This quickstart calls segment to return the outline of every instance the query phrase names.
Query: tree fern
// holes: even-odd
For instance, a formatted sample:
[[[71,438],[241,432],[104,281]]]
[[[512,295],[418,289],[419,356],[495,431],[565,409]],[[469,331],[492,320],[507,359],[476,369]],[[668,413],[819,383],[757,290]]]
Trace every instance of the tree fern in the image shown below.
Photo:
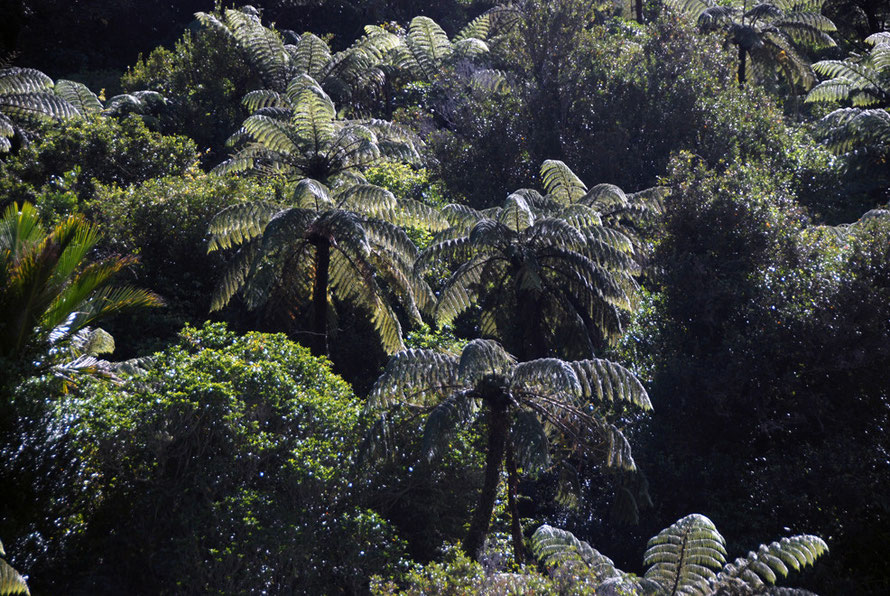
[[[867,37],[866,41],[873,46],[868,55],[843,61],[831,60],[815,63],[814,70],[828,78],[812,89],[806,100],[810,102],[846,102],[854,107],[836,109],[819,122],[818,127],[828,146],[834,153],[847,154],[855,151],[874,152],[880,159],[890,150],[890,118],[886,110],[890,103],[890,35],[884,32]]]
[[[45,74],[37,70],[28,68],[9,67],[0,69],[0,153],[8,151],[11,147],[10,139],[38,121],[71,117],[79,114],[77,108],[63,98],[53,92],[53,81]]]
[[[589,356],[597,342],[612,340],[620,330],[620,310],[633,308],[636,285],[634,278],[639,269],[634,257],[639,245],[633,234],[633,223],[661,208],[650,195],[626,196],[618,187],[609,188],[622,199],[618,202],[601,185],[589,190],[563,162],[547,161],[542,167],[546,196],[528,188],[509,194],[502,206],[481,212],[459,205],[449,205],[442,210],[451,227],[440,233],[418,259],[417,269],[424,272],[432,262],[449,262],[455,267],[439,293],[437,320],[446,324],[476,303],[480,307],[484,332],[503,341],[522,358],[563,355],[555,346]],[[527,322],[518,329],[514,320]],[[617,227],[605,225],[604,219]]]
[[[469,424],[484,412],[488,421],[488,444],[484,483],[464,547],[474,557],[481,546],[489,524],[501,468],[507,453],[512,453],[523,471],[534,474],[552,466],[550,445],[555,441],[584,456],[597,456],[606,466],[633,467],[626,439],[608,417],[615,399],[628,395],[628,406],[649,407],[648,396],[636,394],[639,383],[629,372],[614,363],[570,362],[548,358],[519,363],[496,341],[477,338],[466,345],[459,356],[427,350],[407,350],[394,355],[370,392],[367,408],[371,413],[402,405],[427,412],[424,440],[425,451],[432,456],[440,454],[457,427]],[[634,386],[625,390],[618,387],[621,379]],[[584,389],[594,386],[608,388],[599,393]],[[518,553],[522,545],[515,544]]]
[[[702,31],[722,31],[726,37],[726,44],[734,45],[738,51],[737,81],[740,87],[744,86],[750,73],[758,83],[768,82],[775,73],[787,81],[806,90],[815,85],[815,78],[808,62],[799,49],[801,45],[809,47],[831,47],[836,45],[830,34],[837,30],[833,22],[820,14],[824,0],[802,3],[791,0],[776,0],[753,5],[734,1],[727,5],[719,5],[712,0],[666,0],[665,4],[696,22]],[[749,57],[752,61],[752,67],[749,71],[746,64]]]
[[[635,578],[616,569],[610,560],[569,532],[543,525],[532,536],[532,548],[539,561],[550,569],[579,564],[587,565],[595,574],[602,588],[614,588],[635,594],[642,593],[664,595],[690,594],[701,595],[756,594],[810,594],[806,591],[772,588],[779,576],[786,577],[790,570],[798,571],[829,551],[828,547],[820,538],[810,535],[797,535],[761,546],[755,551],[730,563],[726,562],[725,540],[708,517],[693,513],[679,520],[649,540],[643,562],[648,568],[643,578]]]
[[[295,185],[291,207],[265,202],[244,203],[227,208],[215,216],[209,227],[211,235],[208,251],[238,248],[213,298],[212,308],[222,308],[238,291],[244,295],[248,307],[275,309],[276,305],[303,312],[311,321],[310,325],[288,330],[294,332],[308,330],[310,344],[319,354],[327,351],[329,301],[333,298],[356,304],[366,310],[385,350],[392,353],[403,348],[401,326],[390,300],[396,300],[411,320],[420,321],[422,311],[431,311],[435,300],[427,284],[412,269],[418,251],[405,232],[386,219],[411,219],[420,223],[423,210],[410,201],[396,199],[388,190],[365,183],[362,177],[354,177],[332,189],[313,179],[304,179]],[[400,218],[403,207],[412,215]],[[438,220],[431,217],[430,223],[435,228]]]

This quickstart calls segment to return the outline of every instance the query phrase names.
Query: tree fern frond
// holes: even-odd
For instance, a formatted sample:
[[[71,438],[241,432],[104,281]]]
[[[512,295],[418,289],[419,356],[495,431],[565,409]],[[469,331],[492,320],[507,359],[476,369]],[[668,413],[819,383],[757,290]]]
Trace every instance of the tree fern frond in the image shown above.
[[[511,440],[518,466],[524,473],[533,477],[549,468],[551,464],[549,441],[543,425],[534,411],[520,410],[515,414],[511,430]]]
[[[648,394],[637,377],[627,369],[610,361],[598,359],[575,361],[570,363],[579,381],[583,397],[601,402],[625,402],[633,404],[645,411],[653,410]]]
[[[338,208],[343,208],[370,216],[375,217],[394,211],[398,203],[392,192],[384,188],[370,184],[354,184],[337,193],[335,198]]]
[[[575,203],[587,192],[587,188],[584,184],[571,170],[564,162],[556,160],[546,160],[541,167],[541,176],[547,195],[554,197],[557,201],[565,205]]]
[[[55,118],[70,118],[78,115],[77,109],[61,97],[50,93],[40,93],[31,92],[25,93],[0,95],[0,111],[10,118],[34,121]]]
[[[693,514],[681,519],[663,530],[649,541],[643,562],[648,568],[644,576],[657,582],[663,589],[672,595],[706,583],[716,577],[715,569],[720,569],[725,562],[725,541],[711,521],[703,515]]]
[[[260,256],[261,242],[259,238],[253,238],[243,243],[235,254],[213,293],[211,300],[210,311],[216,311],[222,309],[238,291],[243,288],[256,260]]]
[[[452,52],[457,59],[474,59],[489,52],[489,47],[485,42],[479,39],[471,38],[467,38],[454,43],[452,47]]]
[[[471,398],[468,392],[456,392],[446,399],[437,404],[428,414],[423,433],[422,450],[430,460],[440,456],[447,448],[459,425],[464,424],[473,417],[478,408],[475,399]]]
[[[461,353],[457,370],[457,380],[466,385],[473,385],[483,377],[490,374],[506,374],[512,371],[516,359],[504,350],[500,343],[491,340],[481,339],[474,339],[465,346]]]
[[[576,562],[582,563],[591,569],[598,583],[602,582],[608,579],[621,577],[623,573],[615,567],[614,562],[610,559],[591,547],[588,543],[578,539],[570,532],[547,525],[541,525],[532,536],[530,542],[531,549],[536,558],[548,567],[559,567]]]
[[[438,401],[451,393],[452,388],[457,387],[458,360],[455,356],[431,350],[410,349],[395,354],[390,357],[382,374],[377,380],[369,394],[366,410],[370,411],[387,408],[400,402],[419,405],[428,405]]]
[[[434,21],[427,17],[420,16],[413,18],[408,28],[407,41],[412,47],[418,48],[436,64],[449,56],[451,52],[451,43],[443,29]]]
[[[436,243],[426,248],[418,258],[415,264],[415,269],[419,272],[423,272],[427,270],[431,264],[435,263],[442,259],[452,259],[458,261],[468,261],[475,251],[472,242],[467,236],[447,239]]]
[[[103,107],[97,96],[85,85],[78,82],[67,80],[58,80],[55,85],[54,89],[56,93],[75,108],[80,114],[97,113],[102,111]]]
[[[497,217],[497,221],[511,230],[515,232],[521,232],[534,225],[535,217],[531,209],[522,196],[515,193],[508,196],[504,204]]]
[[[708,585],[709,590],[716,592],[731,590],[739,592],[743,590],[760,591],[776,582],[778,574],[784,577],[788,575],[789,569],[799,570],[807,565],[812,565],[816,558],[829,551],[823,539],[812,535],[798,535],[765,545],[761,545],[758,550],[727,564],[723,569]]]
[[[564,395],[569,402],[575,402],[582,393],[582,387],[572,363],[554,358],[543,358],[517,364],[513,371],[511,385],[517,390],[521,389],[533,392],[540,391],[554,391]]]
[[[305,33],[299,37],[299,41],[296,45],[296,49],[292,56],[294,67],[298,73],[307,74],[312,77],[317,79],[323,72],[332,58],[330,50],[327,43],[318,37],[311,33]]]
[[[492,29],[492,20],[494,13],[489,10],[471,21],[465,26],[455,35],[454,40],[456,42],[467,39],[472,39],[487,40]]]
[[[279,212],[281,208],[273,203],[258,201],[254,202],[237,204],[223,210],[214,217],[209,226],[211,237],[208,247],[208,252],[235,246],[262,234],[266,226],[275,214]]]
[[[449,324],[462,312],[468,309],[474,303],[474,296],[470,289],[480,282],[483,271],[487,264],[484,259],[474,258],[459,267],[450,277],[440,291],[438,303],[436,309],[436,320],[441,324]],[[457,247],[462,245],[458,243],[450,241],[444,244]]]

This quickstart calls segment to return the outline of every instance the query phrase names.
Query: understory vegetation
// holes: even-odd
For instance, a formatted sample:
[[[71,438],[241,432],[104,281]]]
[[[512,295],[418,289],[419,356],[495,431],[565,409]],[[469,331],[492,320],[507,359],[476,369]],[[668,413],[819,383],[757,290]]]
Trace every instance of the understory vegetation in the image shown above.
[[[874,0],[663,0],[373,1],[141,2],[12,0],[0,5],[0,400],[0,594],[890,594],[885,554],[890,525],[890,9]]]

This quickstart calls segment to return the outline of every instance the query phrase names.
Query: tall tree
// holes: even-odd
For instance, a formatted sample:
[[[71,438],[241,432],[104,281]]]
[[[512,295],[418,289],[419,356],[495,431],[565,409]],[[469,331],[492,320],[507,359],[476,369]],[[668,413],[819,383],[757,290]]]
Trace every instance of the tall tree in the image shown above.
[[[636,469],[630,446],[620,427],[620,414],[627,411],[652,409],[647,393],[637,378],[621,366],[605,360],[566,361],[550,358],[519,363],[495,341],[478,339],[467,343],[459,356],[428,350],[407,350],[393,356],[370,394],[367,408],[373,411],[401,405],[427,412],[423,443],[430,457],[443,452],[457,427],[470,424],[483,414],[487,420],[487,443],[483,486],[463,547],[468,556],[478,557],[489,527],[504,461],[515,455],[517,467],[533,474],[551,466],[550,452],[557,447],[566,454],[599,457],[607,466],[628,470]],[[514,531],[514,550],[518,556],[522,549],[521,536]]]

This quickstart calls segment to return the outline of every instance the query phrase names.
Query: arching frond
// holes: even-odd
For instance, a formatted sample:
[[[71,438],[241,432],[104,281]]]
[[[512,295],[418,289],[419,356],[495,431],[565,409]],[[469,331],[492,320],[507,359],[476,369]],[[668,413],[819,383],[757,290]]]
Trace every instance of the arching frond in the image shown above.
[[[614,562],[610,559],[591,547],[588,543],[580,540],[571,533],[545,524],[539,527],[532,536],[530,542],[531,549],[536,558],[549,568],[559,567],[576,563],[583,564],[592,570],[598,582],[620,577],[624,574],[614,566]]]
[[[613,362],[601,359],[591,359],[589,360],[575,361],[571,363],[581,387],[582,394],[585,398],[603,402],[625,402],[630,403],[646,411],[652,410],[652,406],[648,394],[637,377],[627,369]]]
[[[521,410],[515,414],[511,430],[511,443],[515,452],[516,462],[522,473],[527,474],[533,477],[549,468],[551,464],[549,441],[544,426],[538,417],[533,411]]]
[[[409,349],[395,354],[390,357],[382,374],[377,380],[369,394],[366,410],[384,409],[399,403],[422,406],[437,402],[449,395],[458,384],[458,358],[452,355],[430,350]]]
[[[491,340],[481,339],[474,339],[467,344],[462,351],[458,364],[457,377],[460,382],[466,385],[473,385],[483,377],[490,374],[507,374],[511,372],[515,362],[515,358],[504,350],[500,343]]]
[[[582,385],[575,371],[573,364],[556,358],[544,358],[521,363],[514,368],[511,380],[511,386],[518,391],[543,392],[554,392],[562,394],[567,401],[574,402],[582,395]]]
[[[266,202],[248,202],[234,205],[223,210],[214,217],[209,226],[211,237],[208,247],[208,252],[220,249],[226,249],[244,242],[262,234],[266,226],[271,219],[280,209],[278,205]]]
[[[95,113],[102,111],[103,107],[97,96],[83,83],[67,80],[58,80],[55,85],[54,89],[57,94],[70,104],[82,114]]]
[[[311,33],[304,33],[299,39],[294,51],[291,55],[294,66],[297,72],[306,74],[317,79],[324,71],[327,67],[332,57],[330,50],[326,42]]]
[[[707,587],[710,592],[729,592],[740,593],[744,591],[759,592],[776,582],[777,574],[786,577],[791,569],[798,571],[808,565],[814,564],[815,559],[828,552],[828,546],[821,538],[811,535],[798,535],[760,546],[758,550],[725,565],[720,573],[710,581]]]
[[[648,568],[644,576],[655,581],[669,594],[675,594],[693,589],[716,578],[715,569],[720,569],[726,561],[725,541],[709,518],[699,514],[692,514],[681,519],[663,530],[649,541],[643,562]]]
[[[424,429],[422,448],[429,460],[439,456],[445,451],[459,426],[467,423],[474,415],[478,409],[476,402],[467,391],[458,391],[435,406],[428,415]]]
[[[546,160],[541,167],[541,175],[546,193],[562,204],[567,205],[577,202],[585,195],[587,188],[584,184],[571,170],[564,162],[556,160]]]
[[[508,196],[497,217],[497,222],[505,226],[515,232],[522,232],[534,224],[535,217],[531,209],[522,196],[515,193]]]
[[[407,41],[412,47],[421,50],[435,64],[440,62],[450,54],[452,50],[451,44],[444,30],[434,21],[427,17],[420,16],[412,19],[408,30]]]

